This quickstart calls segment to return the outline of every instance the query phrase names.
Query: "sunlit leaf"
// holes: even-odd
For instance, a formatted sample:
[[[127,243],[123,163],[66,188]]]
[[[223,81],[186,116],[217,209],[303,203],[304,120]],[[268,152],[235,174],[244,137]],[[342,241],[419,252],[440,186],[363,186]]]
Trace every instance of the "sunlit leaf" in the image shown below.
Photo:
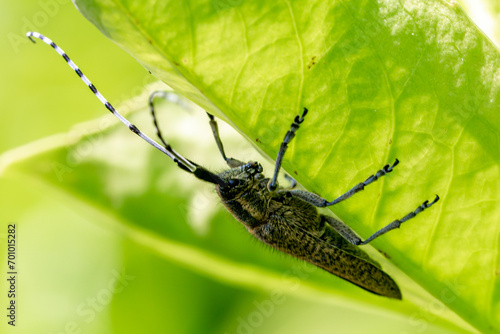
[[[449,322],[452,318],[446,307],[483,332],[500,331],[498,267],[499,175],[499,74],[500,60],[498,52],[457,7],[445,1],[430,0],[424,1],[290,1],[280,2],[230,1],[75,1],[79,9],[104,33],[128,51],[156,76],[207,110],[226,120],[270,158],[274,158],[284,134],[294,116],[306,106],[311,112],[285,157],[284,168],[307,189],[332,199],[396,158],[402,161],[394,172],[352,199],[331,209],[364,237],[397,218],[401,217],[438,193],[443,200],[401,228],[375,241],[373,245],[387,255],[396,268],[391,274],[402,286],[404,298]],[[119,152],[115,151],[112,161],[108,150],[103,149],[101,161],[91,167],[94,173],[76,177],[68,188],[105,206],[124,207],[124,216],[135,216],[134,225],[160,233],[163,226],[143,218],[144,206],[166,189],[154,179],[156,171],[167,167],[138,153],[131,161],[130,145],[122,145]],[[176,225],[177,233],[167,232],[182,243],[192,243],[196,238]],[[430,300],[424,290],[443,303],[436,309],[418,301]],[[149,173],[137,173],[118,157],[148,169]],[[381,301],[384,307],[408,314],[413,313],[387,301]],[[160,185],[156,193],[147,191],[152,183]],[[357,289],[346,284],[346,295]],[[209,248],[227,247],[216,241]],[[229,248],[220,253],[230,258]],[[139,194],[148,194],[141,200],[134,199]],[[412,287],[414,283],[424,289],[416,291]],[[266,267],[259,256],[258,267]],[[164,201],[176,201],[167,194]],[[209,242],[200,237],[199,243]]]
[[[304,310],[316,309],[337,315],[314,320],[315,333],[330,333],[333,327],[344,331],[369,328],[372,333],[403,330],[408,328],[423,329],[432,333],[468,332],[468,327],[443,305],[406,277],[378,253],[373,254],[405,290],[405,300],[401,302],[376,296],[314,267],[264,247],[251,238],[241,225],[219,203],[211,185],[204,184],[180,170],[169,160],[133,135],[122,125],[110,127],[111,114],[100,119],[76,126],[69,134],[52,137],[6,154],[1,158],[2,174],[1,185],[6,191],[2,201],[6,203],[21,203],[27,188],[31,204],[42,194],[44,210],[9,205],[4,215],[25,215],[21,219],[23,234],[35,240],[40,234],[34,231],[48,229],[53,232],[43,237],[43,247],[36,252],[58,259],[42,277],[25,279],[24,287],[37,287],[39,292],[49,291],[54,296],[68,299],[65,304],[51,308],[59,316],[54,323],[46,322],[47,330],[63,328],[64,323],[76,320],[81,329],[101,333],[109,333],[105,311],[98,314],[98,321],[88,321],[75,311],[82,303],[89,308],[87,298],[95,296],[110,279],[123,270],[129,279],[129,285],[113,297],[112,309],[118,310],[111,318],[118,323],[117,332],[133,332],[137,324],[134,317],[123,316],[137,302],[147,304],[134,314],[168,315],[139,326],[152,332],[162,329],[170,331],[185,327],[176,317],[193,317],[191,332],[220,333],[220,328],[210,311],[217,307],[217,316],[228,332],[237,331],[241,323],[266,306],[266,319],[259,328],[259,333],[276,333],[275,325],[297,334],[314,319],[312,315],[289,320],[284,328],[280,319]],[[163,107],[160,114],[166,113],[176,122],[168,122],[165,129],[168,139],[177,150],[195,157],[207,167],[217,169],[224,165],[211,138],[211,132],[200,109],[190,115],[171,104]],[[260,159],[254,149],[239,136],[222,126],[221,131],[227,150],[251,159]],[[153,131],[144,102],[146,97],[145,93],[127,108],[139,112],[128,117],[147,132]],[[48,282],[53,279],[50,272],[58,272],[57,277],[74,282],[54,290]],[[89,278],[76,276],[91,272],[96,265],[100,267],[100,276]],[[348,321],[358,315],[371,320],[370,324]],[[64,254],[48,245],[61,243],[60,238],[64,240]],[[75,228],[75,215],[91,226]],[[38,266],[33,255],[27,264],[33,271]],[[122,236],[125,240],[122,253],[116,236]],[[25,250],[39,243],[25,241]],[[36,307],[35,300],[29,299],[22,303]],[[144,283],[151,287],[151,293],[144,294]],[[73,230],[81,232],[70,237],[63,236]],[[100,244],[93,246],[94,233]],[[27,218],[24,209],[34,218]],[[155,256],[166,260],[162,264]],[[54,269],[64,264],[64,270]],[[80,287],[74,293],[74,283]]]

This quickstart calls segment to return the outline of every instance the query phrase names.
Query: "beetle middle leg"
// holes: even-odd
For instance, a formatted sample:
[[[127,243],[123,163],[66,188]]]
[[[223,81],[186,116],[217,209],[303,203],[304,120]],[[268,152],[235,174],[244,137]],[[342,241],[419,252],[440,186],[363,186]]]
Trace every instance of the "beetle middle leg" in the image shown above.
[[[374,175],[372,175],[363,182],[358,184],[342,195],[330,202],[323,198],[313,193],[301,190],[294,190],[290,191],[291,195],[295,197],[299,198],[317,207],[325,207],[334,205],[349,198],[358,192],[362,190],[368,185],[374,182],[380,178],[388,173],[392,172],[393,168],[400,162],[397,158],[392,165],[387,164]]]

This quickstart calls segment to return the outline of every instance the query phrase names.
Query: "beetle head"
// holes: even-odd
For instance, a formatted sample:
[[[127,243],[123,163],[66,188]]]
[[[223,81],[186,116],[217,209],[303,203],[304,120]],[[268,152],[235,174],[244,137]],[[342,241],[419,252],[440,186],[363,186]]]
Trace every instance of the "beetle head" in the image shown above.
[[[227,198],[235,197],[251,188],[254,185],[255,181],[263,178],[262,172],[263,170],[262,166],[257,162],[248,162],[247,164],[232,168],[217,175],[223,182],[223,184],[218,183],[217,188],[220,194]]]

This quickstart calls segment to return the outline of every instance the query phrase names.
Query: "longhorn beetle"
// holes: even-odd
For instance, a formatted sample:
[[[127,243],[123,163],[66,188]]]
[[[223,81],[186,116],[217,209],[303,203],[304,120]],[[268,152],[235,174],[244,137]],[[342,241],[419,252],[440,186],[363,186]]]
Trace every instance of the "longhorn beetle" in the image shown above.
[[[192,174],[198,179],[214,184],[217,192],[223,204],[232,215],[245,226],[248,231],[259,240],[276,249],[310,263],[375,294],[397,299],[401,299],[401,292],[392,278],[382,270],[379,264],[357,246],[366,244],[385,233],[396,228],[440,200],[437,194],[433,202],[426,201],[404,217],[389,224],[376,232],[364,241],[347,225],[337,219],[319,213],[317,207],[328,207],[347,199],[392,170],[400,162],[396,159],[392,165],[386,165],[374,174],[331,202],[311,192],[294,189],[295,180],[289,188],[278,187],[277,179],[286,150],[309,111],[305,107],[301,116],[297,115],[285,136],[278,153],[272,178],[267,178],[262,174],[263,169],[260,163],[251,161],[247,163],[226,156],[218,131],[218,127],[214,116],[208,113],[209,123],[219,150],[229,169],[223,172],[216,174],[177,153],[164,139],[157,122],[153,102],[156,97],[169,97],[167,92],[155,92],[150,97],[149,104],[158,137],[163,145],[158,144],[117,112],[66,54],[63,50],[48,38],[36,32],[28,32],[27,36],[34,43],[33,37],[38,38],[55,49],[105,106],[112,113],[133,132],[169,157],[183,170]]]

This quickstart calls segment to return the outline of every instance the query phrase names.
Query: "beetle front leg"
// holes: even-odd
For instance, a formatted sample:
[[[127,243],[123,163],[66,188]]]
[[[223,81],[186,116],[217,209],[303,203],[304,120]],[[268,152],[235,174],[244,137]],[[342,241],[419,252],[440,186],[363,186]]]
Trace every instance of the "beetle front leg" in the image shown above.
[[[281,166],[284,155],[287,149],[289,144],[295,136],[295,132],[299,129],[300,125],[304,120],[304,118],[308,111],[305,107],[302,116],[297,115],[294,120],[289,131],[287,132],[283,141],[280,147],[276,161],[274,173],[272,178],[268,183],[267,187],[269,191],[274,191],[278,186],[277,180],[278,176]]]
[[[223,158],[226,162],[230,168],[233,168],[242,166],[247,164],[243,162],[233,158],[228,158],[225,153],[223,145],[219,135],[218,126],[214,116],[211,114],[207,112],[207,116],[209,117],[209,123],[212,130],[213,135],[219,150]]]

